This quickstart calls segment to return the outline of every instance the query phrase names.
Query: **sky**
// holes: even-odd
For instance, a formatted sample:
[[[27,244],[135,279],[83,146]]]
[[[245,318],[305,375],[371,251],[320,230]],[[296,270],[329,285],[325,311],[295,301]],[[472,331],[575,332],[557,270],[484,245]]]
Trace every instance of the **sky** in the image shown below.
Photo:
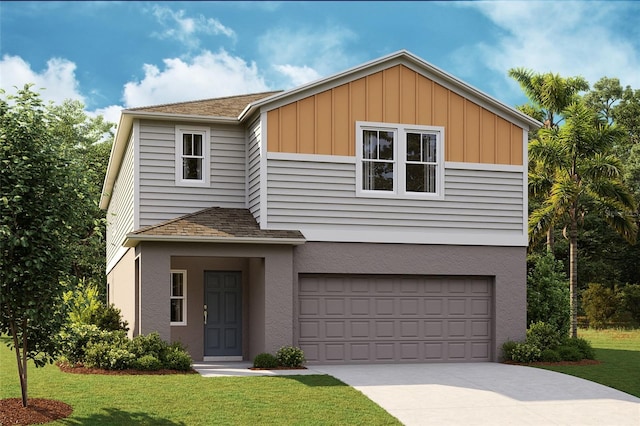
[[[205,2],[121,2],[101,1],[44,2],[0,1],[0,87],[9,93],[32,82],[45,100],[59,103],[68,98],[81,101],[90,115],[100,114],[117,123],[121,109],[126,108],[287,89],[337,73],[404,49],[506,104],[513,106],[527,102],[518,84],[507,75],[510,68],[525,67],[537,72],[553,72],[565,77],[581,75],[592,84],[604,76],[619,78],[622,85],[640,89],[640,2],[634,1],[534,1],[412,2],[359,1],[355,2]]]

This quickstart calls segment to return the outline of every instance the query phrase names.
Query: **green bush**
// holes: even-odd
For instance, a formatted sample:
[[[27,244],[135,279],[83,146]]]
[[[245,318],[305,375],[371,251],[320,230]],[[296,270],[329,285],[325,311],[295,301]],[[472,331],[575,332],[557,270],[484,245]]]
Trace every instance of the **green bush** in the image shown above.
[[[563,342],[563,346],[573,347],[580,353],[581,357],[580,359],[595,359],[595,352],[593,348],[590,343],[586,340],[582,338],[568,338]]]
[[[590,283],[587,288],[582,292],[582,306],[590,326],[597,329],[606,327],[621,308],[621,298],[615,288],[606,287],[602,284]]]
[[[505,361],[512,361],[513,359],[513,351],[517,345],[519,343],[512,341],[507,341],[503,343],[502,348],[502,359]]]
[[[526,341],[531,344],[535,345],[542,351],[549,349],[553,349],[560,345],[562,338],[556,328],[550,324],[540,321],[535,323],[531,324],[526,334]]]
[[[121,315],[121,311],[112,304],[108,306],[102,304],[90,314],[89,319],[90,324],[94,324],[99,328],[103,330],[112,331],[122,330],[126,332],[129,330],[127,321],[123,321]]]
[[[635,321],[637,325],[640,325],[640,284],[629,284],[622,288],[622,305],[624,309],[631,317]]]
[[[94,343],[100,341],[103,333],[97,326],[86,324],[71,324],[66,327],[60,332],[59,336],[62,358],[71,364],[75,364],[84,362],[86,352],[86,348],[89,343]]]
[[[164,361],[164,368],[173,370],[184,371],[189,371],[191,368],[192,360],[190,356],[186,351],[181,345],[176,345],[172,344],[168,349],[166,354],[166,358]]]
[[[579,361],[583,359],[582,355],[579,349],[575,347],[567,345],[562,345],[557,350],[560,356],[563,361]]]
[[[276,353],[276,358],[280,366],[287,367],[300,367],[306,361],[304,355],[303,351],[299,348],[291,346],[284,346],[279,349]]]
[[[568,335],[570,326],[569,284],[562,263],[556,260],[552,254],[546,254],[535,259],[527,277],[527,323],[529,324],[541,321],[551,325],[562,336]]]
[[[560,354],[555,350],[551,349],[546,349],[541,352],[540,361],[547,362],[558,362],[562,361]]]
[[[70,324],[91,324],[90,319],[93,314],[99,309],[102,304],[100,298],[99,291],[95,285],[86,285],[80,282],[76,287],[68,291],[63,294],[63,299]]]
[[[254,368],[273,368],[278,367],[278,359],[273,355],[269,353],[260,353],[254,358],[253,365]]]
[[[94,368],[98,368],[110,370],[122,370],[132,368],[137,357],[125,347],[117,343],[100,342],[91,344],[87,347],[85,361],[85,366]]]
[[[156,371],[162,369],[163,365],[161,361],[152,355],[145,355],[139,358],[138,358],[132,363],[132,367],[136,369],[150,371]]]
[[[145,355],[151,355],[160,360],[166,359],[166,354],[169,344],[162,340],[157,332],[154,332],[147,335],[139,335],[133,338],[131,342],[131,350],[136,356],[141,357]]]
[[[541,356],[541,351],[539,347],[533,344],[525,342],[523,343],[517,343],[511,352],[512,360],[517,362],[524,363],[529,363],[534,362],[539,360]]]

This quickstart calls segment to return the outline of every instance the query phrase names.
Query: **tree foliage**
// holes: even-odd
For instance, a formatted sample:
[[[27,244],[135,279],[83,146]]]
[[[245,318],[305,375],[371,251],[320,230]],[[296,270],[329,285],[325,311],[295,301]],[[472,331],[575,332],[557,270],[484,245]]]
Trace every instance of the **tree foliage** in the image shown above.
[[[83,182],[80,164],[53,129],[55,120],[38,95],[27,85],[14,96],[7,96],[0,100],[0,185],[2,193],[0,200],[0,332],[11,336],[10,346],[15,349],[21,385],[23,405],[27,406],[27,360],[32,359],[37,367],[52,361],[58,352],[58,346],[55,338],[66,316],[61,312],[64,287],[59,278],[69,271],[72,260],[68,248],[75,244],[83,224]]]
[[[547,252],[541,256],[537,256],[527,276],[527,325],[543,322],[549,325],[562,336],[568,335],[570,326],[569,285],[562,263],[556,260],[553,254]]]

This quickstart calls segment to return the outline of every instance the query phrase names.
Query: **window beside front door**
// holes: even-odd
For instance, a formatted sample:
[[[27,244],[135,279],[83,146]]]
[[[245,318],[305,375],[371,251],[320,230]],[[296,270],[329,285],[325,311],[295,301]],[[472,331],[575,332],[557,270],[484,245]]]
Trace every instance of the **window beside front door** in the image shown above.
[[[440,198],[443,194],[444,160],[443,146],[444,132],[443,127],[363,122],[356,122],[357,160],[356,178],[357,182],[357,195],[362,197],[403,198]]]
[[[200,186],[209,184],[209,145],[210,137],[208,128],[203,128],[176,126],[176,184],[182,186]]]
[[[171,273],[170,306],[170,325],[187,325],[186,309],[187,295],[187,274],[185,270],[172,270]]]

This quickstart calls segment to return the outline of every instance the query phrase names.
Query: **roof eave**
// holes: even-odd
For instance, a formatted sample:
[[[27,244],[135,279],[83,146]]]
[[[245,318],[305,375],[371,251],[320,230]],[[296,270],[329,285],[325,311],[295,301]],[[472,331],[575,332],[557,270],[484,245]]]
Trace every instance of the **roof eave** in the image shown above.
[[[188,243],[200,242],[209,243],[263,244],[280,245],[301,245],[307,242],[305,238],[279,238],[257,237],[227,237],[205,236],[160,235],[143,235],[129,233],[126,237],[123,246],[128,247],[136,247],[141,242],[157,242]]]

